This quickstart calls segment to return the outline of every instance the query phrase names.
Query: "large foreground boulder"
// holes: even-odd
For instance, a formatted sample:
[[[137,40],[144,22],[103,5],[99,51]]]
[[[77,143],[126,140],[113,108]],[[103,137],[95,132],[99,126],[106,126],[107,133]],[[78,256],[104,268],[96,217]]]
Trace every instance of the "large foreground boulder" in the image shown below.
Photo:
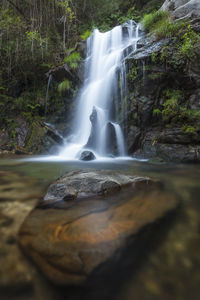
[[[130,176],[117,173],[114,175],[110,172],[91,171],[87,172],[76,172],[63,176],[51,185],[43,201],[29,216],[25,221],[22,226],[19,233],[19,243],[24,251],[38,266],[49,279],[55,283],[61,285],[83,285],[92,274],[97,274],[102,265],[107,266],[111,266],[108,262],[112,261],[116,264],[130,239],[135,236],[146,226],[154,222],[162,217],[177,206],[177,200],[174,196],[164,193],[162,185],[160,183],[145,177]]]

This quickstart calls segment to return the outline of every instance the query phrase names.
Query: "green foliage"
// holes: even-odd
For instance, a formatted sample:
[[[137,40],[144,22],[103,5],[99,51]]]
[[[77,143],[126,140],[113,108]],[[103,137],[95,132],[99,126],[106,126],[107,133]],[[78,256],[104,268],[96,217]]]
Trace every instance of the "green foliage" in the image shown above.
[[[131,81],[133,81],[137,78],[138,74],[137,68],[134,64],[130,69],[128,73],[128,79]]]
[[[70,1],[68,0],[62,0],[64,1],[59,1],[55,4],[59,7],[62,8],[63,12],[64,12],[64,16],[67,17],[69,23],[72,23],[75,18],[75,14],[72,9],[70,5]]]
[[[27,108],[29,108],[32,112],[37,111],[37,110],[40,106],[41,105],[37,103],[33,105],[31,104],[27,104]]]
[[[157,56],[157,55],[154,51],[151,56],[152,60],[152,62],[156,62]]]
[[[149,14],[154,12],[160,9],[161,5],[161,1],[159,0],[151,0],[150,2],[147,0],[146,2],[147,6],[145,6],[145,14]],[[141,4],[142,6],[142,1]]]
[[[155,33],[157,40],[159,40],[163,38],[169,38],[174,37],[180,34],[180,32],[186,27],[185,22],[177,22],[171,23],[170,19],[168,18],[162,21],[158,22],[157,26],[155,28]]]
[[[145,14],[141,22],[145,30],[152,32],[154,30],[155,30],[156,25],[162,21],[163,21],[169,18],[169,13],[165,11],[159,10],[149,14]]]
[[[24,1],[20,0],[9,1],[3,0],[0,5],[0,115],[0,127],[10,124],[8,120],[14,120],[17,116],[21,116],[31,123],[37,116],[40,120],[44,115],[44,108],[46,88],[46,83],[44,74],[51,68],[61,65],[64,61],[68,63],[71,69],[76,69],[81,59],[80,55],[76,50],[80,37],[85,40],[92,33],[88,30],[101,25],[101,30],[107,30],[120,23],[122,23],[130,19],[139,20],[141,13],[136,10],[131,1],[127,0],[122,1],[118,0],[113,1],[107,0],[78,0],[74,1],[68,0],[28,0]],[[48,99],[51,105],[48,105],[48,114],[55,113],[61,105],[67,106],[60,94],[66,91],[71,95],[73,92],[71,88],[71,82],[64,80],[58,87],[52,85]]]
[[[71,82],[70,81],[66,79],[67,80],[65,80],[58,85],[58,92],[61,94],[68,91],[69,89],[70,91],[71,86]]]
[[[81,61],[81,57],[79,52],[72,52],[69,56],[65,57],[64,62],[69,64],[72,69],[76,69],[78,67],[78,63]]]
[[[199,41],[200,43],[200,35],[198,34],[193,30],[192,29],[190,25],[189,24],[186,32],[182,37],[182,41],[181,50],[180,48],[181,54],[182,54],[186,57],[191,60],[195,58],[195,49],[198,43]]]
[[[166,98],[167,99],[169,100],[178,102],[182,97],[182,92],[179,90],[174,90],[168,89],[166,90],[165,90],[164,94]]]
[[[184,124],[186,125],[183,125],[181,129],[184,133],[194,136],[195,138],[199,138],[198,137],[199,128],[196,126],[190,125]]]
[[[126,14],[121,14],[123,13],[119,10],[112,13],[106,17],[104,15],[102,18],[99,22],[93,24],[93,28],[99,27],[97,28],[99,28],[101,32],[105,32],[111,29],[116,25],[125,23],[130,20],[135,20],[133,21],[139,22],[139,21],[141,17],[141,13],[137,10],[136,11],[135,6],[131,6],[127,12]]]
[[[166,100],[165,101],[163,105],[162,116],[163,120],[167,122],[173,119],[177,115],[179,108],[179,101],[182,97],[182,95],[180,91],[178,90],[166,90],[164,94]]]
[[[173,37],[179,35],[186,26],[187,23],[182,21],[176,22],[172,21],[169,13],[165,11],[159,10],[150,14],[146,14],[143,18],[141,22],[145,30],[146,30],[154,34],[155,34],[157,40],[159,40],[163,38],[168,38]]]
[[[158,116],[162,114],[161,110],[157,108],[156,107],[153,111],[153,115],[156,116]]]
[[[24,25],[20,17],[15,15],[13,11],[14,10],[9,9],[5,9],[2,7],[0,7],[1,14],[0,23],[1,33],[3,30],[3,34],[6,31],[11,30],[18,31],[18,29],[24,26]]]
[[[180,115],[181,119],[187,121],[192,122],[198,120],[200,120],[200,112],[199,110],[189,109],[186,107],[180,107]]]
[[[153,111],[153,115],[159,117],[161,116],[163,121],[166,125],[166,127],[170,127],[173,123],[179,123],[184,124],[182,127],[182,131],[189,134],[196,134],[197,130],[197,127],[193,124],[197,124],[195,123],[200,120],[200,110],[189,109],[186,105],[180,105],[183,101],[183,95],[181,91],[177,90],[166,90],[163,95],[165,100],[162,106],[162,108],[155,108]]]
[[[80,36],[82,40],[85,40],[89,38],[92,33],[91,30],[87,30]]]
[[[26,31],[26,35],[28,39],[28,40],[32,42],[34,40],[38,41],[40,38],[38,30],[34,30],[36,31]]]

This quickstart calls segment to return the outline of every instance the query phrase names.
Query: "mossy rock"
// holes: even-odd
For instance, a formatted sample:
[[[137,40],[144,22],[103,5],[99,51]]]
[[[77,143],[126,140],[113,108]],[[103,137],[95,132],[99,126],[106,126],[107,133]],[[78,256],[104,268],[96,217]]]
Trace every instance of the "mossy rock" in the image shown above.
[[[47,153],[52,153],[52,149],[56,150],[55,149],[56,146],[62,145],[63,141],[62,137],[58,134],[55,131],[40,120],[35,120],[31,125],[28,132],[25,142],[25,150],[34,154]]]
[[[33,122],[30,127],[25,141],[25,147],[26,151],[35,153],[39,153],[43,152],[45,147],[44,142],[44,138],[46,134],[46,129],[40,121],[33,121]]]

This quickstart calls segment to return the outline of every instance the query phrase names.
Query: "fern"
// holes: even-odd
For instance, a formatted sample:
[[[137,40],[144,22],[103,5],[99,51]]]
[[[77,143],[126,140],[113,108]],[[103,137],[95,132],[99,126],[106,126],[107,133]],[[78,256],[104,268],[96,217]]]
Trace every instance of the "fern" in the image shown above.
[[[85,40],[90,37],[91,33],[93,33],[89,30],[87,30],[80,36],[82,40]]]
[[[81,57],[79,52],[74,52],[69,55],[70,56],[65,57],[64,62],[69,64],[69,65],[72,69],[76,69],[78,66],[79,61],[80,63]]]
[[[69,90],[70,90],[71,86],[71,82],[70,81],[66,79],[67,80],[65,80],[58,85],[58,92],[61,94]]]

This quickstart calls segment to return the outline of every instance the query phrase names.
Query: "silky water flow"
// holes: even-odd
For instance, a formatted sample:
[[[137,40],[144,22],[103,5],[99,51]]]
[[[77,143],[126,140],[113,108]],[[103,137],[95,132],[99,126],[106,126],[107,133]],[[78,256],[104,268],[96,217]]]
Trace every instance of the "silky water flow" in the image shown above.
[[[88,150],[92,152],[96,158],[117,157],[122,157],[126,156],[126,149],[123,132],[117,121],[120,109],[127,110],[124,104],[126,93],[126,71],[125,58],[137,49],[137,42],[139,38],[139,26],[134,21],[130,21],[120,26],[117,26],[110,31],[102,33],[96,28],[93,33],[87,40],[87,55],[85,61],[84,82],[79,94],[78,99],[77,109],[74,121],[72,133],[65,139],[65,143],[59,154],[59,158],[72,159],[79,159],[82,152]]]

